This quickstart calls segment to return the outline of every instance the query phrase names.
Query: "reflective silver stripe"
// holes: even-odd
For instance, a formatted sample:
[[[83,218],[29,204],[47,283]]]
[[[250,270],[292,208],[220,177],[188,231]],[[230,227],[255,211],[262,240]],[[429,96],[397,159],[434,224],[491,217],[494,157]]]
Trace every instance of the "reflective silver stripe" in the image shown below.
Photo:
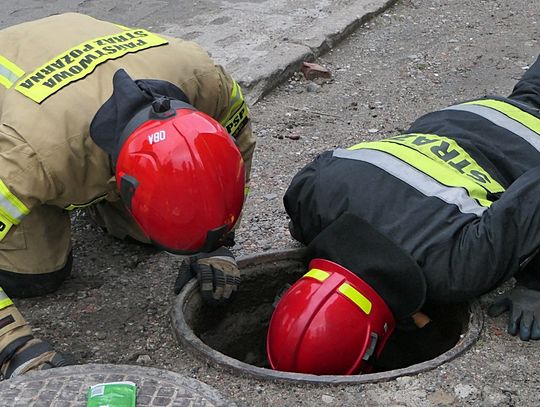
[[[496,110],[485,106],[470,104],[460,104],[448,107],[441,110],[453,110],[464,111],[476,114],[490,121],[496,125],[505,129],[515,134],[523,139],[540,152],[540,135],[530,129],[519,122]]]
[[[12,223],[18,224],[22,220],[25,215],[25,214],[21,212],[5,197],[0,194],[0,205],[6,214],[7,215],[9,215],[14,222]]]
[[[24,71],[12,62],[6,58],[0,55],[0,84],[9,89],[18,79],[24,75]]]
[[[13,72],[9,70],[5,67],[1,65],[0,66],[0,75],[4,76],[9,82],[13,83],[18,79],[20,77]]]
[[[444,185],[427,175],[397,158],[387,153],[378,150],[362,149],[356,150],[336,149],[333,153],[333,157],[351,159],[361,161],[374,165],[404,182],[425,195],[436,197],[449,204],[456,205],[462,213],[468,213],[476,215],[480,217],[487,208],[479,205],[477,201],[470,197],[463,188],[451,187]]]
[[[1,220],[3,215],[10,222],[14,224],[19,224],[23,217],[29,213],[29,209],[15,196],[11,192],[1,179],[0,181],[0,218]]]

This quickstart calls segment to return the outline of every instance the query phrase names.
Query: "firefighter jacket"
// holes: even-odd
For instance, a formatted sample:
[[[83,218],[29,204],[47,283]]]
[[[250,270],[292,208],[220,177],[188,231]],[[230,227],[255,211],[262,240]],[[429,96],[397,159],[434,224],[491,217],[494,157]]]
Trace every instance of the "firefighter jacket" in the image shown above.
[[[419,309],[426,302],[444,302],[465,301],[491,289],[523,269],[531,281],[539,280],[537,270],[527,270],[526,264],[540,248],[540,71],[538,59],[516,86],[509,98],[485,98],[454,105],[418,118],[405,134],[379,141],[361,143],[349,148],[324,152],[294,176],[283,201],[291,220],[291,234],[298,240],[309,245],[310,257],[324,257],[342,264],[371,284],[387,302],[398,318],[406,317]]]
[[[210,59],[205,51],[194,43],[149,32],[143,29],[125,27],[79,14],[67,13],[13,26],[0,31],[0,228],[0,240],[32,210],[41,205],[50,205],[68,209],[83,207],[104,199],[118,201],[109,155],[93,141],[89,133],[89,127],[96,113],[113,94],[113,76],[122,69],[129,77],[144,83],[170,83],[175,92],[180,91],[194,107],[218,120],[236,138],[245,162],[248,175],[255,142],[250,129],[248,111],[239,87],[234,80]]]

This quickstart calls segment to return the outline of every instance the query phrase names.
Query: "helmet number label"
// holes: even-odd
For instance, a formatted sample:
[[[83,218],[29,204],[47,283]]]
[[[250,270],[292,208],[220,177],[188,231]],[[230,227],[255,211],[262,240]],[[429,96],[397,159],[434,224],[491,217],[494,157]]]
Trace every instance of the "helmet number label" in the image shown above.
[[[152,134],[148,135],[148,140],[151,145],[165,140],[166,138],[166,133],[163,129]]]

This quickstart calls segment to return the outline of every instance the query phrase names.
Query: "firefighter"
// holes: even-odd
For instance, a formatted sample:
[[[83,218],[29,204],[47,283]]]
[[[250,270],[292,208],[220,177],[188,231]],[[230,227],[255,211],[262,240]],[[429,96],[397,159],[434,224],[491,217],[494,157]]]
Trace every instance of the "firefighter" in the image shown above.
[[[67,13],[9,27],[0,32],[0,259],[0,379],[65,364],[65,359],[46,342],[34,337],[30,327],[13,303],[12,298],[43,295],[56,290],[71,271],[70,210],[85,208],[98,225],[115,237],[132,239],[187,257],[181,268],[199,276],[204,299],[216,305],[225,302],[237,288],[240,274],[230,248],[249,184],[250,169],[255,142],[251,129],[248,108],[237,83],[196,44],[139,29],[122,26],[74,13]]]
[[[294,238],[307,246],[309,270],[282,298],[273,314],[268,334],[267,349],[272,367],[281,370],[320,374],[353,374],[370,371],[396,325],[430,328],[434,322],[422,312],[424,305],[464,302],[487,292],[514,276],[517,282],[514,288],[488,308],[488,314],[495,316],[509,310],[508,332],[525,340],[540,338],[540,205],[540,57],[517,83],[509,97],[488,97],[454,105],[425,115],[416,120],[405,134],[379,141],[364,142],[348,148],[324,152],[295,175],[284,197],[284,205],[290,217],[290,232]]]

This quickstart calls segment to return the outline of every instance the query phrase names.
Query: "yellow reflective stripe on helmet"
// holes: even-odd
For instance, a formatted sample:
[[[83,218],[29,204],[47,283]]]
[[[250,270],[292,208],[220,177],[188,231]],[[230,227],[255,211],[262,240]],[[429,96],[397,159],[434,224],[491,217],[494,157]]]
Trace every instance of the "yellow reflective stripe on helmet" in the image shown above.
[[[421,153],[442,163],[461,174],[465,175],[482,187],[494,194],[504,192],[505,188],[489,175],[456,141],[446,137],[433,134],[410,133],[394,137],[380,141],[397,143],[414,149]]]
[[[311,269],[302,277],[310,277],[322,282],[323,281],[327,279],[330,275],[328,272],[318,269]]]
[[[363,295],[357,290],[353,287],[347,283],[343,283],[338,289],[338,291],[355,303],[361,310],[368,315],[370,314],[372,307],[372,303]]]
[[[0,84],[9,89],[19,78],[23,76],[25,72],[11,61],[1,55],[0,56]]]
[[[134,53],[149,48],[163,45],[168,43],[168,41],[146,30],[140,29],[132,29],[113,34],[96,38],[82,43],[58,55],[27,75],[16,84],[15,89],[35,102],[40,103],[48,97],[71,83],[81,79],[92,73],[97,66],[109,60],[118,58],[130,53]]]
[[[509,117],[517,121],[540,135],[540,119],[508,103],[502,101],[490,99],[480,100],[466,102],[462,105],[479,105],[491,108],[505,114]]]
[[[8,307],[9,306],[13,305],[13,303],[12,301],[3,290],[1,286],[0,288],[0,310],[1,310]]]
[[[220,122],[231,136],[236,137],[241,130],[249,120],[249,109],[243,98],[240,86],[233,80],[233,86],[231,92],[228,112],[224,119],[220,121]]]
[[[7,219],[10,223],[15,224],[19,224],[23,217],[30,212],[28,208],[14,195],[10,191],[6,185],[0,180],[0,217]]]
[[[488,208],[492,203],[487,197],[487,191],[468,177],[452,169],[444,163],[436,161],[416,150],[400,144],[388,142],[366,142],[355,145],[349,148],[350,151],[365,149],[370,149],[385,152],[397,158],[436,180],[442,184],[447,186],[464,188],[470,197],[474,199],[481,205]]]

